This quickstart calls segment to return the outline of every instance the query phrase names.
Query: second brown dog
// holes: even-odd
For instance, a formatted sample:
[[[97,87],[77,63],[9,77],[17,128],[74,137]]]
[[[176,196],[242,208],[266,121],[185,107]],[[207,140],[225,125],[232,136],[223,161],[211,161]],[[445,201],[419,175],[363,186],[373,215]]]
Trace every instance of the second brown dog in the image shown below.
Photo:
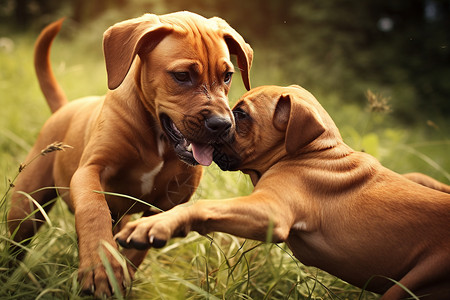
[[[367,284],[368,290],[383,294],[382,299],[400,299],[408,296],[408,292],[391,280],[396,281],[423,299],[450,299],[450,195],[426,186],[448,191],[448,186],[423,175],[416,174],[408,177],[424,184],[419,184],[382,166],[376,159],[365,153],[354,151],[344,143],[336,126],[326,111],[310,93],[298,86],[285,87],[267,86],[251,90],[238,101],[233,110],[236,122],[235,141],[229,145],[225,144],[216,151],[214,160],[224,170],[240,170],[250,175],[255,188],[252,195],[224,200],[198,201],[190,205],[178,206],[167,212],[130,223],[115,237],[123,246],[142,248],[157,246],[175,236],[182,236],[192,230],[205,234],[212,231],[220,231],[246,238],[266,241],[269,231],[274,242],[285,242],[302,263],[318,267],[356,286],[363,287]]]

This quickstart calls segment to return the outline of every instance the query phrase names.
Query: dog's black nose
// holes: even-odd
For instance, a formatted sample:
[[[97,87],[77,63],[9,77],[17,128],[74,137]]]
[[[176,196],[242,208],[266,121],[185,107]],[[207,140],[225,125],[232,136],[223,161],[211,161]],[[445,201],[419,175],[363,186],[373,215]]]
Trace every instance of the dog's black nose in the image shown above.
[[[205,120],[205,126],[208,131],[213,134],[227,134],[230,130],[232,126],[231,119],[215,116],[211,117],[210,117]]]

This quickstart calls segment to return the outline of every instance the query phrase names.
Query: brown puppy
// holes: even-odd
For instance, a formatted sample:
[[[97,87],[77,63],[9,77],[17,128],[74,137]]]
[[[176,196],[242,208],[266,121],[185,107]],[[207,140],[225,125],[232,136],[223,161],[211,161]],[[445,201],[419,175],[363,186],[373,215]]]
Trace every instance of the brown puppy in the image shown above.
[[[369,281],[368,290],[384,294],[383,299],[398,299],[409,296],[402,288],[386,278],[394,279],[424,299],[450,299],[450,195],[418,184],[385,168],[374,158],[368,154],[354,151],[344,143],[336,126],[325,110],[309,92],[297,86],[285,87],[267,86],[254,89],[244,95],[234,108],[236,131],[234,142],[216,150],[214,160],[224,170],[240,170],[250,175],[255,188],[252,195],[225,200],[199,201],[191,205],[178,206],[167,212],[127,224],[115,238],[123,245],[143,248],[161,244],[174,236],[183,235],[192,230],[204,233],[219,231],[243,237],[265,241],[269,230],[274,242],[286,242],[297,258],[305,264],[316,266],[361,288]]]
[[[42,190],[32,194],[34,200],[47,210],[51,207],[48,201],[60,194],[75,214],[76,226],[79,243],[79,279],[84,290],[94,292],[96,296],[110,295],[112,291],[99,255],[99,248],[103,241],[117,248],[113,239],[112,226],[126,214],[144,211],[146,215],[150,214],[149,206],[125,198],[106,195],[100,192],[114,192],[133,196],[166,210],[189,199],[196,189],[202,174],[202,168],[196,164],[210,165],[213,150],[211,144],[230,137],[234,133],[233,119],[227,97],[234,68],[230,60],[230,54],[236,55],[245,85],[249,90],[249,73],[253,51],[239,34],[220,18],[207,19],[188,11],[159,16],[147,14],[142,17],[121,22],[109,28],[104,35],[104,51],[110,91],[103,97],[92,97],[68,103],[53,76],[49,61],[50,45],[60,28],[62,21],[49,25],[38,38],[35,50],[35,63],[38,78],[53,114],[45,124],[27,160],[35,156],[49,144],[59,140],[74,148],[40,158],[28,166],[19,176],[15,190],[31,193],[45,187],[70,187],[70,196],[64,189]],[[9,229],[15,241],[25,241],[32,237],[44,219],[31,200],[15,192],[8,217]],[[119,284],[125,284],[123,268],[104,247]],[[145,251],[132,251],[126,254],[136,268],[145,256]]]

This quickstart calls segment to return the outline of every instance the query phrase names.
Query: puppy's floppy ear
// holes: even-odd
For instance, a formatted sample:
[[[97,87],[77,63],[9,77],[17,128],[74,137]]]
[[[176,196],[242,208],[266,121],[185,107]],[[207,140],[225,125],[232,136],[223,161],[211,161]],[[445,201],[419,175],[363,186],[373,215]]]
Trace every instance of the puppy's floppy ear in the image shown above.
[[[242,79],[247,90],[251,90],[250,79],[250,69],[252,64],[253,56],[253,51],[249,44],[247,44],[241,35],[230,26],[227,22],[222,19],[217,17],[214,17],[210,19],[216,21],[219,28],[223,33],[225,41],[228,47],[230,54],[237,55],[237,60],[238,66],[241,72]]]
[[[275,128],[281,131],[285,130],[285,146],[287,153],[292,154],[309,144],[321,135],[326,130],[323,121],[315,108],[304,100],[291,94],[284,94],[280,96],[273,117],[273,124]]]
[[[162,24],[156,15],[147,14],[141,17],[129,20],[118,23],[112,26],[104,33],[103,40],[103,47],[107,72],[108,78],[108,87],[112,90],[120,86],[127,74],[136,55],[140,53],[145,48],[146,51],[152,51],[162,39],[173,31],[172,25]]]

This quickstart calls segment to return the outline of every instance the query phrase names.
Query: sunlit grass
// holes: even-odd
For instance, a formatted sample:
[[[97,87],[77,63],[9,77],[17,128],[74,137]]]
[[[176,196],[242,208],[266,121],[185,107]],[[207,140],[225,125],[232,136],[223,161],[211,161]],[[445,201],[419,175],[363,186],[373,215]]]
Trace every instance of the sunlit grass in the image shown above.
[[[346,299],[358,299],[361,295],[361,291],[315,268],[307,268],[294,259],[290,251],[284,244],[276,245],[241,239],[226,234],[214,233],[206,237],[192,232],[185,239],[174,239],[165,248],[158,250],[151,250],[137,273],[129,299],[288,299],[341,299],[337,296],[344,294]],[[15,270],[8,269],[8,265],[13,259],[6,248],[6,243],[10,241],[3,222],[1,230],[2,245],[0,249],[1,282],[0,297],[11,299],[55,299],[79,299],[80,286],[76,280],[77,272],[77,240],[74,228],[74,219],[63,201],[57,200],[55,206],[46,218],[51,219],[39,232],[25,249],[27,256]],[[209,180],[220,185],[227,182],[206,173],[206,185]],[[246,190],[249,183],[243,178],[237,181],[241,189]],[[366,292],[363,299],[376,299],[377,297]]]

